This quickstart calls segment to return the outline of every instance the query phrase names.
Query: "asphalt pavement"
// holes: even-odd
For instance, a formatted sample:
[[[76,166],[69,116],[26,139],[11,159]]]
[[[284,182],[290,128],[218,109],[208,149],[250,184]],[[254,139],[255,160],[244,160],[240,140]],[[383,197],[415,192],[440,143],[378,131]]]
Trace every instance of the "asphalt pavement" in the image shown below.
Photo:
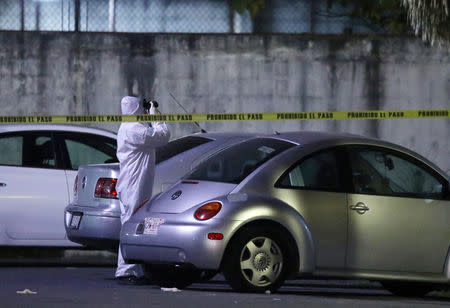
[[[15,265],[39,265],[43,266],[48,265],[60,265],[83,266],[114,266],[117,262],[117,253],[104,250],[97,250],[82,248],[69,248],[47,247],[25,247],[5,246],[0,248],[0,266]]]
[[[42,266],[1,266],[0,271],[0,307],[40,307],[78,307],[172,307],[195,308],[202,307],[227,308],[256,307],[260,308],[279,307],[288,308],[309,307],[346,307],[388,307],[413,308],[450,307],[450,299],[434,294],[425,297],[411,298],[395,296],[390,293],[377,284],[368,282],[363,286],[360,281],[326,280],[289,280],[276,293],[237,293],[230,288],[221,275],[215,276],[211,281],[204,283],[196,283],[183,290],[173,289],[164,289],[154,285],[133,286],[120,284],[112,278],[116,267],[112,266],[95,267],[55,266],[48,267]]]
[[[163,289],[155,285],[137,286],[126,286],[118,284],[114,277],[117,256],[116,252],[70,248],[71,249],[20,247],[0,247],[0,307],[112,307],[192,307],[205,306],[231,308],[258,306],[258,308],[271,307],[295,308],[300,307],[403,307],[407,308],[420,307],[450,307],[450,292],[433,292],[423,298],[404,298],[392,295],[378,283],[365,280],[288,280],[277,293],[253,294],[236,293],[229,286],[221,274],[216,275],[210,282],[199,284],[194,284],[183,290]]]

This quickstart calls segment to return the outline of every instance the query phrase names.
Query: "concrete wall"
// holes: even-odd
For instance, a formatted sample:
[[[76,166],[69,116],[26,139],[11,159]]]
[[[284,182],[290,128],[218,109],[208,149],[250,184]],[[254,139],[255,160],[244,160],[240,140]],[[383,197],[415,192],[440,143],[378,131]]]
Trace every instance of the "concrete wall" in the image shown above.
[[[121,97],[133,92],[153,97],[159,101],[162,113],[183,113],[182,109],[170,97],[169,92],[191,113],[302,111],[450,108],[450,52],[447,48],[427,47],[418,39],[410,37],[359,37],[279,35],[156,35],[134,34],[0,32],[0,106],[2,115],[53,114],[114,114],[120,112],[119,104]],[[411,148],[440,165],[445,171],[450,172],[450,119],[404,119],[398,120],[229,122],[200,123],[207,131],[227,131],[238,130],[264,132],[295,130],[315,130],[344,131],[382,138]],[[180,136],[197,130],[193,123],[172,123],[173,136]],[[102,126],[117,131],[118,124]]]

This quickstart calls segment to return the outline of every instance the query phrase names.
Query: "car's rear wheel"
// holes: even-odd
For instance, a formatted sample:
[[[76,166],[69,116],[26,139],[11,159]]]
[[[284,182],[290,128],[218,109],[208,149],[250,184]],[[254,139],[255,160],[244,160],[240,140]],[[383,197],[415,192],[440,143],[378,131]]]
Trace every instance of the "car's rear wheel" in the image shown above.
[[[223,270],[224,276],[233,289],[239,291],[246,291],[261,292],[266,290],[275,291],[281,286],[286,278],[289,267],[288,247],[281,237],[279,232],[273,228],[251,227],[243,230],[231,241],[227,255],[224,255]]]
[[[195,269],[185,269],[173,267],[153,267],[149,265],[143,265],[144,272],[145,276],[149,279],[155,284],[162,287],[171,288],[175,287],[179,289],[183,289],[196,282],[204,282],[210,280],[217,272],[204,271]]]
[[[432,291],[434,289],[432,285],[427,284],[423,283],[408,282],[396,281],[383,281],[382,283],[383,287],[393,294],[401,296],[414,297],[421,297]]]

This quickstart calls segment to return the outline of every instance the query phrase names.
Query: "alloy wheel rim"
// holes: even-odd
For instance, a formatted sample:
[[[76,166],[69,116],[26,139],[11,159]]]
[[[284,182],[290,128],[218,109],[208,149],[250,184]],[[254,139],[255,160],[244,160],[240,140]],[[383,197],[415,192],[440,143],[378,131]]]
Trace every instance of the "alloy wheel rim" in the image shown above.
[[[283,265],[283,257],[282,252],[276,242],[269,238],[265,237],[258,237],[249,241],[242,249],[240,257],[240,264],[241,272],[247,281],[251,284],[258,287],[262,287],[270,285],[274,283],[280,275]]]

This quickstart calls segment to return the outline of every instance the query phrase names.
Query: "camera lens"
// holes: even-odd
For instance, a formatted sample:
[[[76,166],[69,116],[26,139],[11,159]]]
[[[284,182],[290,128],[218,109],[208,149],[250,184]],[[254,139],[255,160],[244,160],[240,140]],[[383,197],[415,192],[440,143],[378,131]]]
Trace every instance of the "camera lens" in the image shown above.
[[[149,101],[147,101],[144,97],[142,100],[142,105],[144,109],[149,109],[151,106]]]

